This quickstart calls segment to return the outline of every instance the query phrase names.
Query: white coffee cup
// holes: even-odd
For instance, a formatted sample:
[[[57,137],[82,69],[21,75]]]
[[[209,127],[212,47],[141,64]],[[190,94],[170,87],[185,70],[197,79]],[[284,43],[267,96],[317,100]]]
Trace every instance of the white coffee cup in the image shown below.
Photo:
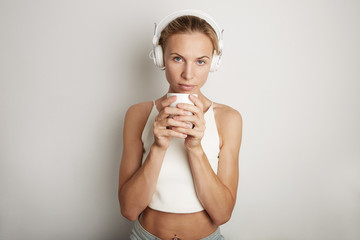
[[[172,96],[177,96],[176,101],[171,104],[170,103],[170,107],[177,107],[177,104],[182,103],[184,103],[194,105],[194,103],[189,99],[189,95],[191,94],[183,93],[168,93],[167,95],[167,99],[168,98]],[[197,97],[198,95],[196,94],[192,94]],[[190,114],[191,116],[191,113]]]
[[[184,103],[194,105],[194,103],[189,99],[189,95],[191,94],[184,93],[169,93],[167,94],[167,98],[168,98],[172,96],[177,96],[176,101],[169,105],[171,107],[177,107],[177,104],[182,103]],[[188,112],[188,115],[192,115],[192,113],[190,112]],[[199,96],[196,94],[192,94],[193,95],[197,97]],[[172,118],[174,116],[172,115],[168,116]]]

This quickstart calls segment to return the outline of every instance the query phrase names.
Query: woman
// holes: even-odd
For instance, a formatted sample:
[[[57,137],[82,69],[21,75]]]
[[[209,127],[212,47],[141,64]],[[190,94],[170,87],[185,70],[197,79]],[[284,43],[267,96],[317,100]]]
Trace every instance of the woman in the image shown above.
[[[221,33],[212,19],[204,13],[186,10],[174,13],[163,20],[156,28],[153,44],[154,44],[153,56],[156,65],[163,68],[169,85],[168,93],[188,93],[192,104],[179,104],[175,107],[169,107],[176,99],[176,95],[168,98],[166,94],[153,102],[144,102],[129,107],[125,117],[123,137],[124,146],[119,175],[119,198],[122,215],[131,221],[136,221],[130,239],[223,239],[218,228],[230,219],[236,200],[238,177],[238,160],[242,131],[242,119],[240,113],[228,106],[213,102],[201,93],[201,87],[205,84],[209,72],[217,67],[222,50]]]

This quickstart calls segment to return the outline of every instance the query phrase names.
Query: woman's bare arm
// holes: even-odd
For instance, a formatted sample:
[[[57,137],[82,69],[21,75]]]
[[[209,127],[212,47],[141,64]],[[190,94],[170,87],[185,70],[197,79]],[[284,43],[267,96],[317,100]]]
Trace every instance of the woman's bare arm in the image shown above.
[[[123,151],[119,174],[119,181],[118,196],[122,215],[132,221],[136,220],[140,213],[149,205],[156,187],[157,182],[164,156],[169,145],[172,137],[186,137],[186,135],[179,133],[167,128],[167,126],[185,126],[184,122],[177,122],[167,116],[174,114],[185,114],[180,109],[168,107],[177,98],[169,98],[161,101],[161,110],[155,120],[154,127],[154,142],[146,159],[142,165],[143,150],[143,146],[141,138],[142,132],[149,116],[152,104],[150,102],[133,105],[127,112],[125,118],[123,136]]]
[[[151,109],[147,103],[141,103],[130,107],[127,112],[125,117],[123,135],[123,150],[119,174],[119,183],[118,194],[120,205],[122,215],[133,222],[138,216],[149,204],[154,191],[161,166],[163,158],[164,152],[155,146],[152,146],[149,155],[142,166],[143,147],[141,139],[142,131],[144,127]]]
[[[229,109],[222,109],[219,118],[220,131],[222,142],[219,157],[218,171],[216,175],[212,169],[202,148],[196,149],[192,151],[188,151],[195,184],[196,191],[199,199],[202,204],[215,224],[219,225],[223,224],[229,220],[231,216],[236,200],[238,181],[238,157],[240,148],[242,131],[242,119],[240,114],[236,111],[227,107]]]
[[[191,169],[198,198],[209,215],[215,224],[220,225],[226,222],[230,219],[235,204],[238,182],[238,156],[241,143],[242,127],[242,119],[240,114],[235,110],[224,105],[216,104],[217,107],[214,106],[214,110],[217,124],[219,131],[221,145],[220,148],[218,169],[217,176],[213,171],[200,143],[204,129],[204,124],[203,117],[201,113],[202,107],[201,103],[194,99],[194,102],[199,109],[190,106],[186,107],[188,110],[193,109],[196,114],[193,116],[180,118],[183,120],[193,120],[196,126],[194,129],[188,130],[177,128],[177,130],[191,136],[186,145]]]

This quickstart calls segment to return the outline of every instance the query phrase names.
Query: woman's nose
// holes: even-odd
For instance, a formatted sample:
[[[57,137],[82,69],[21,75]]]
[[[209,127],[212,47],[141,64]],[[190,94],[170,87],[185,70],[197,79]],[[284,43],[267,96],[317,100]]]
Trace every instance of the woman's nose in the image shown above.
[[[188,80],[192,79],[193,77],[193,69],[191,63],[186,63],[185,65],[184,63],[184,68],[181,76],[185,79]]]

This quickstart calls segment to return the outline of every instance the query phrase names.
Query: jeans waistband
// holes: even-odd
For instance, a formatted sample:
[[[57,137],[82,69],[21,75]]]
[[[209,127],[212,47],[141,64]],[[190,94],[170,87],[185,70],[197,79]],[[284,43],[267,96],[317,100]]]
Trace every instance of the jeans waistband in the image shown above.
[[[162,240],[150,233],[142,227],[138,219],[137,219],[134,224],[130,237],[130,240]],[[221,234],[220,232],[220,228],[217,228],[217,229],[215,232],[208,236],[204,238],[200,239],[201,240],[224,240],[224,238]]]

